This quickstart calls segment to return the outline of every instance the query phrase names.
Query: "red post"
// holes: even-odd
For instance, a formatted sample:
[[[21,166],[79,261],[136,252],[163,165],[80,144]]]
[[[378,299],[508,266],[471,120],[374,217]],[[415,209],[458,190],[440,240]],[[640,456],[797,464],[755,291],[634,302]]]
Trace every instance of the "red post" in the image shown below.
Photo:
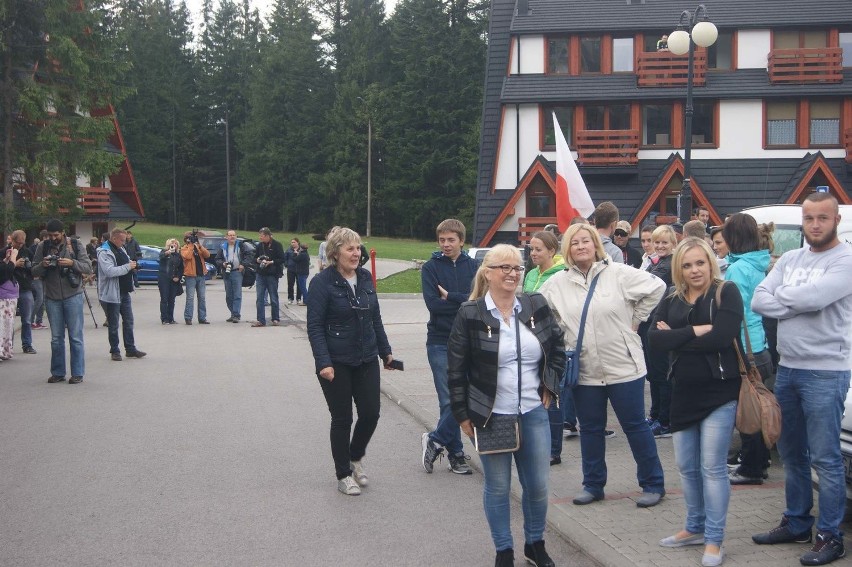
[[[375,289],[377,280],[376,273],[376,251],[373,247],[370,250],[370,255],[371,269],[372,279]]]

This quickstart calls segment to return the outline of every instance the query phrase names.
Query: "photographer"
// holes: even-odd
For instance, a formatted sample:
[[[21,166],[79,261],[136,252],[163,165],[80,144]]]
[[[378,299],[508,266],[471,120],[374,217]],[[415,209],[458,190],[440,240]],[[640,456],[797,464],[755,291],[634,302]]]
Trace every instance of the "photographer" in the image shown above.
[[[159,254],[158,285],[160,296],[160,315],[162,324],[175,324],[174,315],[175,300],[177,296],[183,293],[180,281],[183,274],[183,261],[179,253],[179,243],[175,238],[166,240],[165,247]]]
[[[33,276],[42,278],[46,304],[51,333],[51,375],[47,382],[56,383],[66,380],[65,339],[66,327],[69,338],[71,377],[68,384],[78,384],[84,379],[85,361],[83,331],[83,306],[84,302],[82,282],[82,275],[92,273],[92,266],[83,246],[79,241],[65,237],[63,223],[57,219],[52,219],[46,224],[47,238],[40,243],[35,253],[32,270]]]
[[[191,232],[187,231],[184,236],[184,244],[180,251],[183,262],[183,272],[185,280],[186,301],[184,315],[185,323],[191,326],[193,314],[195,294],[198,294],[198,324],[209,324],[206,315],[206,290],[205,285],[206,261],[210,256],[210,252],[199,242],[197,229]]]
[[[310,259],[307,250],[307,246],[302,244],[299,239],[294,237],[290,242],[290,246],[285,253],[284,264],[287,270],[287,282],[288,304],[293,304],[295,300],[298,305],[303,305],[306,298],[306,284],[309,273],[310,265]]]
[[[17,306],[21,319],[21,340],[23,352],[27,354],[37,354],[32,345],[32,329],[31,325],[34,301],[33,291],[32,254],[29,249],[25,246],[26,234],[23,230],[16,230],[11,235],[11,245],[3,252],[2,257],[6,257],[13,248],[17,251],[17,258],[14,265],[14,277],[18,287],[18,297]]]
[[[133,328],[134,323],[130,293],[134,292],[133,275],[138,265],[129,255],[124,247],[128,232],[116,227],[110,234],[110,238],[105,245],[98,249],[99,276],[98,281],[98,297],[107,316],[110,353],[113,361],[122,361],[119,347],[118,326],[120,316],[122,323],[122,332],[126,358],[143,358],[147,353],[136,349]]]
[[[235,230],[229,230],[226,237],[226,241],[221,244],[216,259],[216,265],[221,269],[225,286],[225,299],[230,315],[226,322],[239,323],[241,316],[242,286],[244,270],[253,263],[253,255],[243,243],[238,243]]]
[[[257,248],[257,254],[256,263],[258,267],[256,281],[256,295],[257,321],[253,323],[252,327],[266,327],[265,310],[265,296],[268,291],[270,300],[272,325],[276,326],[280,324],[279,298],[278,291],[278,281],[282,276],[285,256],[282,244],[272,238],[272,234],[269,228],[265,227],[260,229],[259,234],[260,243]]]

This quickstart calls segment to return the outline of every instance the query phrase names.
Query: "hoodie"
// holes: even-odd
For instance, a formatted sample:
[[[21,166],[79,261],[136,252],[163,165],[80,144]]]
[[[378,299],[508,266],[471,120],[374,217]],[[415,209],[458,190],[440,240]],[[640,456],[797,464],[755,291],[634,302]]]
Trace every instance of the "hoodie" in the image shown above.
[[[768,250],[759,250],[740,254],[731,253],[727,256],[728,266],[724,274],[724,280],[735,282],[740,292],[743,300],[745,319],[753,352],[761,352],[767,348],[766,337],[762,322],[762,317],[751,309],[751,301],[756,288],[763,280],[770,264],[770,255]],[[746,345],[744,332],[740,332],[742,344]]]
[[[557,254],[553,257],[554,264],[542,273],[539,267],[535,267],[526,275],[523,286],[523,292],[530,293],[537,290],[554,274],[566,268],[563,257]]]
[[[463,251],[454,261],[439,251],[432,253],[432,258],[423,265],[421,278],[423,297],[430,315],[427,325],[427,345],[446,345],[456,315],[462,303],[469,299],[478,264]],[[441,297],[438,285],[448,291],[446,300]]]

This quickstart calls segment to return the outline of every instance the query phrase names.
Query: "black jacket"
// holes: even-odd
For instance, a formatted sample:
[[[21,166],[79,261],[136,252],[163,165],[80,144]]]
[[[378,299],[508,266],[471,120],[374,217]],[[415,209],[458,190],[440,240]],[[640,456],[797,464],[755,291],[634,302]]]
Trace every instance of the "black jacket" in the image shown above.
[[[624,263],[638,269],[641,267],[642,261],[642,252],[630,246],[625,247],[627,248],[622,249],[622,256],[626,251],[626,257]]]
[[[462,303],[469,299],[474,277],[478,268],[478,263],[464,252],[454,261],[437,250],[422,267],[421,272],[422,293],[429,313],[429,320],[427,324],[427,345],[446,345],[457,313]],[[448,292],[447,299],[443,299],[438,290],[439,285]]]
[[[451,409],[459,424],[469,418],[475,427],[483,427],[491,416],[496,396],[498,368],[499,331],[501,322],[490,314],[485,306],[484,299],[464,302],[458,311],[448,342],[448,375]],[[550,392],[553,402],[559,404],[559,384],[565,369],[565,350],[562,330],[556,322],[548,304],[540,292],[520,295],[521,310],[518,316],[519,322],[528,327],[540,342],[543,353],[539,369],[542,385],[539,391],[540,396],[545,386]]]
[[[317,373],[322,369],[337,364],[356,366],[374,361],[377,355],[384,359],[392,353],[383,325],[376,293],[370,273],[361,267],[356,269],[357,281],[354,295],[350,285],[337,269],[329,267],[315,276],[311,281],[307,298],[307,331],[313,354]]]
[[[278,241],[271,238],[268,243],[261,242],[257,245],[255,260],[257,267],[257,274],[263,276],[274,275],[279,278],[283,275],[285,256],[284,250],[282,244]],[[258,260],[262,256],[266,256],[275,263],[265,268],[260,268]]]
[[[300,247],[298,252],[289,247],[285,253],[285,265],[288,271],[297,275],[308,275],[310,268],[310,256],[305,248]]]
[[[170,255],[167,255],[165,249],[162,249],[159,254],[159,264],[158,268],[159,278],[161,279],[165,278],[171,281],[176,278],[180,279],[183,274],[183,258],[181,257],[179,249],[174,252]]]
[[[33,277],[31,267],[33,255],[27,246],[23,246],[18,251],[17,259],[29,259],[30,263],[30,267],[18,267],[14,268],[14,277],[17,282],[19,287],[20,292],[32,290],[32,285]],[[0,253],[0,261],[4,258],[8,247],[1,250]]]

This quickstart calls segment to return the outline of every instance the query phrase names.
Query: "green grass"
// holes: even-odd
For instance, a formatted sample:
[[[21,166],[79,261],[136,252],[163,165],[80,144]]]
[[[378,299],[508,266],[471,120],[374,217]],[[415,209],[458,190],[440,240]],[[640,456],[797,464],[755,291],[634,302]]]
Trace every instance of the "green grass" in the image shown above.
[[[422,293],[421,271],[414,269],[410,269],[405,271],[394,274],[377,281],[377,293]]]

